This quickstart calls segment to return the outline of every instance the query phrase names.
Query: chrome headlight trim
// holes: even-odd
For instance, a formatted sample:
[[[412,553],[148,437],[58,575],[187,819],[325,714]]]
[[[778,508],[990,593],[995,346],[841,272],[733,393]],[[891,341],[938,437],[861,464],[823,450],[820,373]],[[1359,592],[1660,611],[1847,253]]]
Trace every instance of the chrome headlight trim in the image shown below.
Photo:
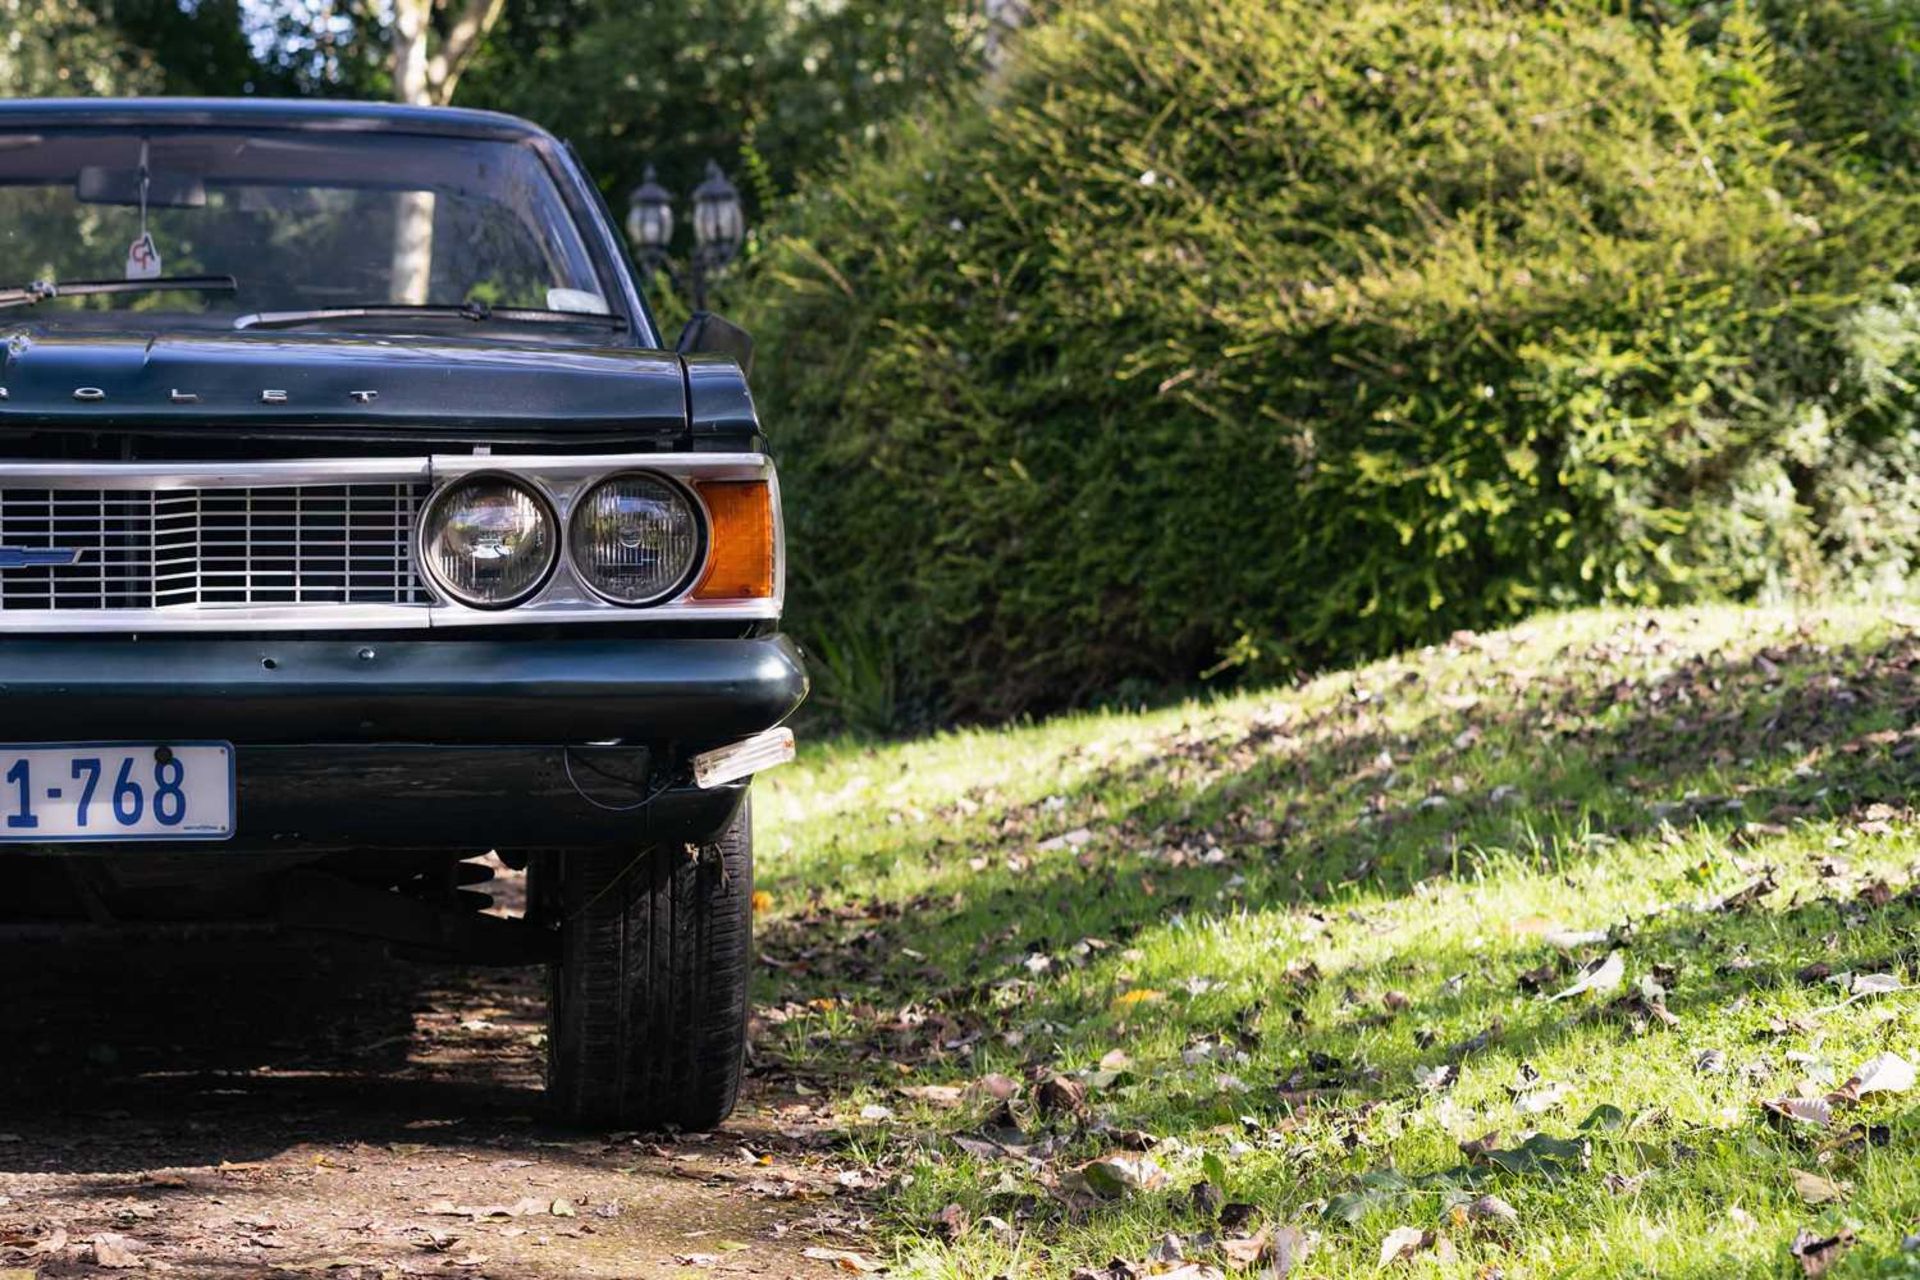
[[[692,589],[712,555],[713,522],[711,513],[695,487],[669,474],[648,468],[629,468],[600,478],[583,486],[574,497],[565,530],[565,555],[567,567],[585,588],[601,601],[618,608],[632,610],[647,609],[682,596]],[[580,564],[576,524],[586,504],[596,492],[612,484],[628,479],[640,479],[661,484],[673,491],[686,503],[695,525],[696,550],[687,567],[670,586],[648,598],[640,600],[624,600],[602,589]]]

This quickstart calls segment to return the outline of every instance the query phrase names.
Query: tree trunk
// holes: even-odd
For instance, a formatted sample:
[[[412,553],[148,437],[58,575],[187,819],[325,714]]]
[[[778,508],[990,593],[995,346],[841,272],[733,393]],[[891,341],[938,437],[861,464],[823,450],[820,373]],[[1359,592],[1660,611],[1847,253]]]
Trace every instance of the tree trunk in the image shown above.
[[[396,195],[392,265],[390,276],[390,300],[399,304],[425,305],[429,300],[433,245],[435,196],[430,192],[402,192]],[[431,25],[433,0],[394,0],[393,89],[396,102],[420,106],[435,105],[429,70],[428,42]]]
[[[398,103],[420,106],[438,106],[450,103],[459,78],[504,8],[505,0],[461,0],[436,53],[429,48],[434,36],[434,14],[438,0],[394,0],[394,31],[392,55],[393,94]],[[429,302],[433,252],[435,200],[432,192],[403,192],[396,197],[390,300],[415,306]]]

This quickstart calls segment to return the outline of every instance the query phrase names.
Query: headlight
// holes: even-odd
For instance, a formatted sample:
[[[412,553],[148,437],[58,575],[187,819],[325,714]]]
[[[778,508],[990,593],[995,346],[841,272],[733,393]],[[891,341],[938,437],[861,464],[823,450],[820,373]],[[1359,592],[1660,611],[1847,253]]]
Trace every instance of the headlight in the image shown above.
[[[594,487],[577,501],[571,518],[569,546],[575,571],[592,590],[613,602],[625,605],[647,605],[668,596],[687,581],[699,563],[702,553],[702,523],[691,498],[681,487],[658,477],[636,473],[614,477]]]
[[[557,560],[559,536],[547,505],[527,487],[501,476],[478,476],[446,487],[432,502],[424,519],[423,557],[428,573],[441,588],[459,602],[478,608],[504,608],[523,601],[543,584]]]

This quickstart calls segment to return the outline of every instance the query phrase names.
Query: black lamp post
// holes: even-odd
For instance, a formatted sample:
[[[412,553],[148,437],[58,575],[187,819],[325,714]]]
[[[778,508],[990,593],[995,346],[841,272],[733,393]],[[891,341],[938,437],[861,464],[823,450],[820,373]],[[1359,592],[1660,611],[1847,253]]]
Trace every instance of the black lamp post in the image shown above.
[[[674,222],[671,194],[658,183],[654,167],[650,164],[645,167],[642,183],[630,192],[626,228],[645,270],[651,275],[666,265],[668,246],[672,237]]]
[[[709,160],[705,178],[692,194],[695,247],[690,260],[692,301],[696,311],[706,311],[708,280],[721,272],[737,256],[745,237],[744,211],[737,189],[729,182],[717,164]],[[658,183],[653,166],[648,165],[642,183],[630,192],[626,227],[642,266],[649,274],[665,270],[674,278],[669,247],[674,230],[673,195]]]

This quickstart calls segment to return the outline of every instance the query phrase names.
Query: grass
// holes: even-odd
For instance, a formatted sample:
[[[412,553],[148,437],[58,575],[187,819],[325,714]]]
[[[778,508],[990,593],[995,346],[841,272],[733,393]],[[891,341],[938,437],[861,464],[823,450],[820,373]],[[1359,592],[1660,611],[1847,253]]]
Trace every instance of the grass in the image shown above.
[[[973,1277],[1126,1276],[1180,1265],[1146,1260],[1170,1231],[1196,1275],[1245,1272],[1215,1242],[1291,1225],[1313,1237],[1296,1277],[1372,1272],[1396,1228],[1430,1232],[1401,1266],[1434,1276],[1920,1275],[1920,1255],[1901,1245],[1920,1225],[1920,1091],[1877,1093],[1836,1109],[1831,1128],[1774,1120],[1762,1101],[1827,1093],[1878,1053],[1920,1060],[1920,991],[1851,996],[1851,974],[1917,981],[1914,791],[1920,739],[1920,622],[1862,608],[1575,614],[1454,642],[1301,685],[1142,714],[1101,713],[886,746],[820,743],[757,788],[765,901],[756,1071],[830,1100],[848,1147],[884,1175],[876,1217],[896,1275]],[[1103,1198],[1075,1168],[1110,1153],[1137,1162],[1146,1186]],[[1550,1000],[1613,952],[1625,965],[1618,988]],[[1852,1241],[1798,1261],[1788,1250],[1800,1231]],[[1245,1226],[1217,1221],[1220,1198],[1254,1206]],[[1510,1222],[1467,1207],[1490,1194],[1514,1211]]]

